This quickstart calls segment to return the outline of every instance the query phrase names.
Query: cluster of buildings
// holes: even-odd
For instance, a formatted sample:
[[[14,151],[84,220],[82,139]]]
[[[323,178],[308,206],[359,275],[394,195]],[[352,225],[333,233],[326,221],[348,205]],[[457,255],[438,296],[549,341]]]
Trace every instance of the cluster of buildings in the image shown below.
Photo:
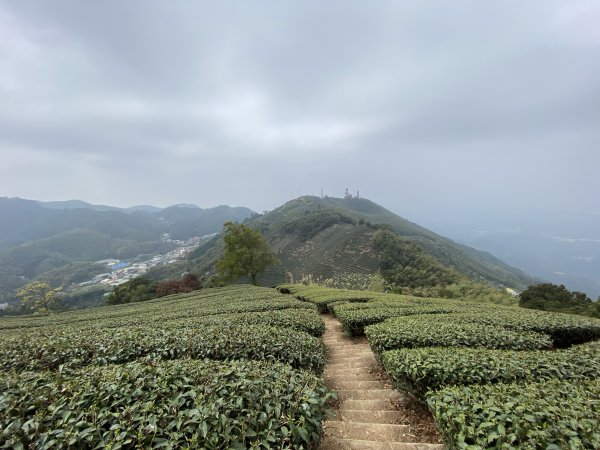
[[[115,286],[124,283],[145,273],[152,268],[174,263],[183,258],[193,250],[198,247],[201,242],[214,236],[214,234],[200,237],[194,237],[186,241],[176,240],[171,240],[167,233],[160,238],[165,242],[176,244],[178,247],[165,254],[155,256],[148,260],[128,263],[117,259],[107,259],[95,262],[108,268],[106,272],[97,275],[92,279],[78,284],[77,287],[83,287],[97,285]]]

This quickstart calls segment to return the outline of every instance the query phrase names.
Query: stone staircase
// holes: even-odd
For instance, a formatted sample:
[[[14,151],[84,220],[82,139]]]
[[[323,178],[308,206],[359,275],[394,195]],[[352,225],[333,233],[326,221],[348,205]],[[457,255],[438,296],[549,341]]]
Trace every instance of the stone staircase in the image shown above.
[[[339,400],[334,416],[324,423],[325,435],[319,449],[324,450],[444,450],[444,446],[437,443],[420,442],[407,419],[398,406],[407,400],[393,388],[389,380],[381,375],[381,370],[369,345],[365,338],[349,338],[343,332],[341,324],[331,316],[324,316],[326,331],[323,338],[327,348],[327,361],[323,376],[328,386],[337,391]]]

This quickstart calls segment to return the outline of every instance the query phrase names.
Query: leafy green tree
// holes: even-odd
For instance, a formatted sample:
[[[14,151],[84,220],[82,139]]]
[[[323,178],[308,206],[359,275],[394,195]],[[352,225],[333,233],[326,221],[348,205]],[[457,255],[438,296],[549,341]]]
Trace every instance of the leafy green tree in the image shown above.
[[[55,300],[59,292],[61,292],[61,288],[52,288],[48,282],[44,281],[33,281],[17,291],[16,295],[21,299],[23,305],[36,311],[49,312],[54,305]]]
[[[374,234],[372,240],[374,247],[378,253],[380,274],[390,286],[416,288],[449,285],[459,280],[460,276],[456,271],[444,265],[421,249],[417,244],[386,229],[382,229]]]
[[[278,262],[271,250],[266,240],[260,232],[245,225],[232,222],[228,222],[224,224],[224,230],[225,253],[222,259],[218,260],[216,264],[219,273],[225,280],[232,280],[241,276],[250,276],[253,285],[257,285],[257,275],[265,271],[267,267]]]
[[[281,226],[285,232],[299,236],[306,240],[310,239],[322,231],[336,224],[354,224],[354,219],[340,212],[329,210],[318,210],[316,211],[307,211],[298,218],[284,222]]]
[[[592,314],[596,314],[593,302],[589,299],[585,293],[576,291],[572,292],[567,289],[564,285],[557,285],[549,283],[547,283],[530,286],[520,294],[519,306],[527,308],[558,312],[581,314],[587,315]]]
[[[600,318],[600,296],[597,301],[593,302],[591,302],[588,306],[588,315],[592,317]]]
[[[156,298],[156,288],[158,283],[156,282],[140,276],[115,287],[108,297],[107,302],[110,305],[144,301],[151,299]]]

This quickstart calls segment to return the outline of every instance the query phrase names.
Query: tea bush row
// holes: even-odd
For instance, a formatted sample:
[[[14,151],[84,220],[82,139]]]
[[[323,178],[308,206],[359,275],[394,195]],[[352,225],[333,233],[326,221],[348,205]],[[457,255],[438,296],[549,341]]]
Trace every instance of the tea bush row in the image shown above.
[[[273,289],[242,285],[221,288],[207,289],[185,294],[180,294],[140,303],[133,303],[96,308],[85,310],[61,312],[47,316],[4,318],[0,321],[0,336],[8,330],[20,330],[53,326],[72,325],[76,323],[89,324],[101,323],[105,326],[119,327],[129,324],[143,323],[165,319],[185,318],[194,315],[220,314],[226,312],[247,312],[291,308],[311,309],[316,307],[281,294]]]
[[[487,326],[501,327],[518,332],[534,332],[548,335],[552,338],[553,346],[557,348],[564,348],[574,345],[600,339],[600,320],[574,315],[529,310],[521,308],[482,303],[442,299],[413,297],[400,295],[360,291],[342,290],[311,286],[295,285],[282,285],[278,289],[291,293],[302,300],[315,303],[321,312],[333,311],[349,334],[360,334],[362,329],[366,326],[380,322],[392,317],[407,315],[401,311],[410,308],[434,308],[462,315],[460,320]]]
[[[282,293],[291,294],[302,301],[311,303],[317,306],[319,312],[324,313],[328,312],[328,305],[343,302],[366,302],[375,298],[379,295],[386,295],[367,291],[357,291],[337,289],[315,286],[306,286],[299,284],[278,285],[277,289]]]
[[[570,382],[554,379],[546,381],[523,384],[493,384],[450,387],[427,394],[427,402],[449,449],[517,449],[521,450],[536,449],[556,450],[600,449],[600,379]]]
[[[165,329],[157,326],[106,330],[102,332],[92,329],[87,334],[76,328],[33,339],[31,334],[3,341],[0,347],[0,369],[26,371],[57,370],[62,366],[73,368],[94,364],[99,365],[122,363],[142,358],[149,360],[168,360],[189,357],[198,359],[207,358],[222,360],[229,359],[268,359],[287,363],[294,367],[310,370],[320,374],[324,366],[324,350],[322,342],[317,338],[306,333],[288,328],[259,325],[226,323],[222,325],[207,324],[192,328],[184,324],[171,323]]]
[[[185,322],[190,326],[199,326],[209,324],[217,325],[238,324],[258,324],[282,327],[306,332],[316,337],[322,336],[325,330],[325,326],[323,321],[315,309],[285,309],[263,312],[255,312],[251,314],[245,313],[212,315],[207,317],[190,319]]]
[[[494,307],[479,311],[475,314],[464,315],[464,320],[479,324],[500,326],[517,331],[527,331],[543,333],[551,336],[555,347],[562,348],[577,344],[600,339],[600,320],[581,316],[567,314],[528,310],[523,308],[510,308]]]
[[[515,331],[495,326],[464,322],[459,315],[447,314],[436,314],[432,315],[418,315],[393,318],[381,323],[369,326],[364,330],[373,351],[380,354],[384,351],[401,348],[430,347],[434,346],[451,347],[473,347],[499,349],[528,350],[549,348],[553,344],[548,336],[540,333]]]
[[[438,306],[417,306],[409,304],[405,306],[399,307],[380,306],[376,303],[366,303],[371,306],[367,308],[352,308],[353,304],[345,304],[334,307],[335,315],[342,325],[346,333],[352,336],[360,336],[365,334],[365,327],[370,325],[379,323],[389,318],[422,314],[443,314],[453,312],[455,309],[450,306],[446,307],[442,305]]]
[[[321,423],[326,417],[326,402],[331,396],[321,379],[308,372],[295,370],[287,365],[262,361],[240,361],[180,360],[153,364],[137,363],[104,367],[89,367],[74,373],[24,373],[0,374],[0,447],[16,449],[170,448],[239,449],[302,449],[315,448],[322,430]]]
[[[566,350],[550,351],[520,351],[438,347],[430,347],[394,350],[383,353],[381,359],[386,371],[389,375],[397,389],[409,391],[415,395],[422,398],[427,391],[440,389],[447,386],[476,384],[528,382],[552,379],[571,380],[580,380],[600,378],[600,341],[572,347]]]

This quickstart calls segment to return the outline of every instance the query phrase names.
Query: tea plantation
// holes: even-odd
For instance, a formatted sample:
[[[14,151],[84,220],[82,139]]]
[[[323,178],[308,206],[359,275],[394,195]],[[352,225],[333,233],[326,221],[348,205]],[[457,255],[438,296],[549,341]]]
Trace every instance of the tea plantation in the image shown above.
[[[331,396],[320,376],[325,362],[323,345],[320,338],[325,328],[316,306],[270,289],[247,286],[233,286],[225,288],[211,289],[151,301],[41,317],[5,318],[0,321],[0,448],[29,448],[44,449],[67,448],[204,448],[208,449],[277,448],[309,449],[318,444],[327,410],[326,403]]]
[[[335,315],[349,335],[366,335],[373,350],[397,388],[410,393],[427,403],[449,449],[600,449],[600,320],[571,315],[549,313],[490,304],[354,291],[346,291],[299,285],[282,285],[279,290],[315,306],[322,312],[329,311]]]

